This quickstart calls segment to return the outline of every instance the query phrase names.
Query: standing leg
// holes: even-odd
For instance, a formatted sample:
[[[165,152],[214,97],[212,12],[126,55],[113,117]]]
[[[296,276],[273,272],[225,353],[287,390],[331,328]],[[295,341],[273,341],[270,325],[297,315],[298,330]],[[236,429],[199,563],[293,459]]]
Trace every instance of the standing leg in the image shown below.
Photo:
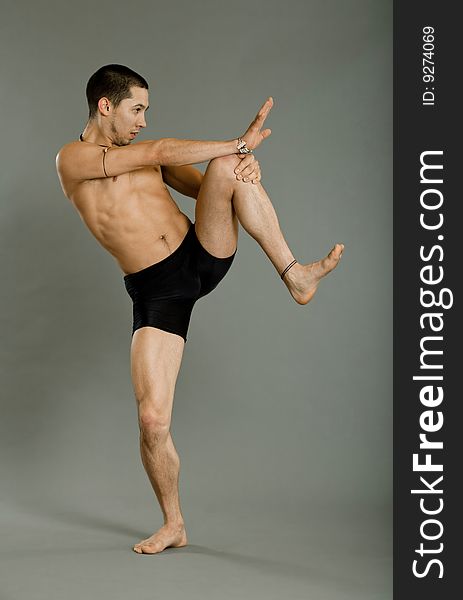
[[[196,221],[195,226],[199,241],[212,254],[219,257],[229,256],[236,249],[238,233],[237,218],[243,227],[260,245],[280,275],[294,259],[293,255],[281,231],[276,213],[272,204],[262,185],[237,180],[234,170],[241,161],[238,157],[232,155],[211,160],[204,176],[196,206]],[[328,255],[321,260],[306,264],[295,263],[286,273],[283,279],[290,293],[298,304],[306,304],[312,299],[320,280],[337,266],[344,248],[343,244],[336,244]]]
[[[180,507],[178,485],[180,461],[169,432],[175,387],[183,353],[184,341],[182,337],[153,327],[143,327],[135,331],[132,339],[131,354],[131,375],[138,408],[138,417],[140,433],[140,449],[142,461],[160,505],[164,519],[164,525],[150,537],[136,544],[133,548],[136,552],[153,554],[161,551],[168,547],[178,547],[187,545],[187,540],[184,522]]]

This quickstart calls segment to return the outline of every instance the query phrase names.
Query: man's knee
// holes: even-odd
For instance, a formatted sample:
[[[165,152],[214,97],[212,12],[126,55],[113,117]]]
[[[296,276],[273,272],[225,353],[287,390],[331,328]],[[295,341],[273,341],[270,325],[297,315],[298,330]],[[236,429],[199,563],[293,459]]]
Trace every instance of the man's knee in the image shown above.
[[[221,157],[215,158],[210,161],[207,169],[212,172],[217,173],[222,177],[228,177],[231,179],[236,180],[236,175],[234,172],[234,170],[241,161],[236,155],[229,155]]]
[[[139,406],[138,420],[140,431],[145,441],[153,444],[166,439],[168,435],[170,427],[170,416],[165,412],[153,407],[153,403],[145,402]]]

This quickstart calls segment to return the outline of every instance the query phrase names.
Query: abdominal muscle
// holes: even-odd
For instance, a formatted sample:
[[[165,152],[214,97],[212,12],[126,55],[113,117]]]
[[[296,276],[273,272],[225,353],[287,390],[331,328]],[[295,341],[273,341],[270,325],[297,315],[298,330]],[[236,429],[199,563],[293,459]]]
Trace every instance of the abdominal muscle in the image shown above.
[[[136,272],[169,256],[180,245],[188,230],[191,221],[178,207],[163,182],[159,167],[148,167],[112,178],[90,180],[80,183],[69,197],[78,211],[82,219],[96,239],[115,259],[124,274]]]

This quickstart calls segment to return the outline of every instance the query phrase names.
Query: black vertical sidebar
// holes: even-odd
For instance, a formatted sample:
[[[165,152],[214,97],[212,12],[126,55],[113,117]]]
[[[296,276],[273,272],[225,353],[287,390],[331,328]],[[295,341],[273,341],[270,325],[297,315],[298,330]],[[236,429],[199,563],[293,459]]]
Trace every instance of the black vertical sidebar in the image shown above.
[[[463,424],[461,406],[463,399],[458,374],[463,372],[461,301],[461,286],[459,280],[463,275],[463,219],[459,217],[463,203],[463,114],[459,106],[462,77],[462,25],[457,16],[457,3],[420,0],[395,0],[394,5],[394,402],[394,600],[454,599],[461,596],[460,536],[462,525],[463,502],[459,499],[460,459],[463,463]],[[419,455],[417,461],[423,470],[413,470],[413,454]],[[423,161],[427,166],[420,176]]]

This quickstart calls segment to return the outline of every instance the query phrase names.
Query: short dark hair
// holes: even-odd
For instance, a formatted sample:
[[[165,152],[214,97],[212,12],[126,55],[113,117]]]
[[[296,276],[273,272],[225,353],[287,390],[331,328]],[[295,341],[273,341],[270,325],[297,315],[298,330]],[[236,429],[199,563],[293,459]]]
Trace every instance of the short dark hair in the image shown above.
[[[98,111],[98,102],[100,98],[107,97],[116,108],[124,98],[131,98],[130,88],[133,86],[149,89],[147,81],[140,75],[131,69],[125,66],[117,64],[110,64],[102,67],[95,72],[90,78],[86,87],[86,94],[89,111],[89,119],[94,118]]]

